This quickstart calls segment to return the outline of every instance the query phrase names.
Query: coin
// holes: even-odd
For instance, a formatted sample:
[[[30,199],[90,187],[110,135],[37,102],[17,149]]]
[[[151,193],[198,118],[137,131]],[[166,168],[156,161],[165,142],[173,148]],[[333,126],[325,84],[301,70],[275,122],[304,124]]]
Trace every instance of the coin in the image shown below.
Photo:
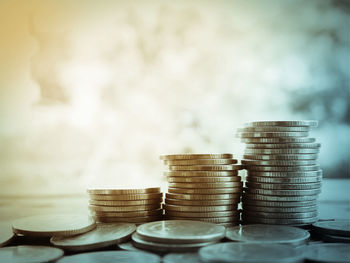
[[[249,168],[249,171],[253,171],[268,172],[300,172],[313,171],[317,171],[320,169],[319,165],[305,166],[255,166],[251,165],[247,168]]]
[[[317,262],[334,262],[341,263],[350,262],[349,244],[336,243],[330,244],[322,243],[320,244],[315,244],[307,246],[305,250],[305,257],[308,261]]]
[[[86,215],[77,215],[73,214],[69,215],[58,214],[56,215],[43,215],[27,217],[15,220],[12,225],[14,233],[32,236],[50,237],[53,236],[67,236],[81,234],[90,231],[96,227],[95,223],[93,219]]]
[[[94,211],[113,212],[129,212],[142,211],[146,211],[158,209],[160,208],[160,203],[156,204],[148,205],[128,206],[102,206],[90,205],[88,206],[90,210]]]
[[[239,176],[227,176],[223,177],[168,177],[168,182],[173,183],[213,183],[232,182],[239,182],[241,181],[241,177]]]
[[[178,194],[166,193],[166,197],[167,199],[186,200],[213,200],[232,199],[239,199],[240,197],[240,193],[226,194],[182,194]]]
[[[90,194],[97,194],[102,195],[100,194],[109,195],[118,195],[137,194],[145,194],[156,193],[160,193],[160,188],[158,187],[155,187],[153,188],[128,189],[114,189],[116,188],[110,189],[89,189],[86,191]]]
[[[252,155],[262,155],[260,154],[267,155],[291,155],[299,154],[297,155],[304,154],[315,154],[319,153],[319,148],[297,148],[273,149],[264,149],[266,148],[258,149],[249,149],[249,148],[245,150],[245,154]]]
[[[135,247],[130,240],[129,242],[127,242],[121,243],[117,245],[120,249],[130,251],[144,251],[140,249]]]
[[[149,210],[139,211],[121,212],[114,212],[96,211],[92,211],[93,214],[98,216],[109,217],[128,217],[128,218],[132,217],[136,217],[154,215],[159,215],[162,213],[162,209],[158,208],[159,209]]]
[[[152,241],[161,243],[182,244],[209,242],[219,241],[221,239],[225,236],[225,228],[216,225],[211,223],[205,222],[198,222],[187,220],[167,220],[165,221],[160,221],[148,223],[141,225],[137,228],[136,232],[143,240],[148,241]]]
[[[158,199],[162,198],[162,193],[154,193],[152,194],[130,194],[114,195],[110,195],[94,194],[90,194],[90,199],[94,200],[107,201],[122,201],[141,200],[145,200],[145,199],[149,200]]]
[[[119,222],[130,223],[142,223],[151,222],[159,220],[162,220],[162,215],[148,215],[150,216],[131,217],[130,218],[126,217],[109,217],[99,216],[95,216],[96,220],[96,221],[106,223],[115,223]]]
[[[308,212],[312,212],[317,211],[318,206],[309,206],[289,207],[274,207],[254,206],[250,206],[243,203],[243,210],[246,211],[255,212],[255,211],[259,212],[278,213],[291,213]]]
[[[276,207],[291,208],[302,207],[315,206],[317,205],[317,201],[316,200],[308,201],[292,201],[288,202],[278,201],[265,201],[251,200],[243,198],[243,204],[246,205],[250,206],[271,207]]]
[[[238,127],[237,132],[243,133],[241,132],[306,132],[310,131],[310,127],[305,126],[299,127],[290,127],[272,126],[267,126],[263,127],[251,127],[239,128]]]
[[[190,212],[215,212],[224,211],[237,210],[237,205],[231,205],[211,206],[182,206],[166,204],[165,203],[164,208],[167,211],[171,211]]]
[[[336,235],[350,237],[350,221],[348,220],[343,220],[337,219],[333,221],[323,221],[317,222],[313,224],[313,228],[318,232],[324,234],[332,235]]]
[[[310,237],[309,232],[303,229],[288,226],[268,225],[261,225],[244,225],[231,228],[226,230],[226,238],[235,241],[249,243],[257,243],[261,242],[265,244],[285,244],[297,246],[300,245],[305,244]]]
[[[317,194],[313,195],[309,195],[291,196],[284,196],[266,195],[256,194],[244,193],[243,198],[244,200],[248,200],[247,199],[252,201],[254,200],[263,201],[267,201],[286,202],[290,202],[309,201],[314,201],[316,200],[318,196]]]
[[[165,160],[164,163],[166,165],[208,165],[219,165],[236,164],[238,160],[234,159],[196,159],[194,160]]]
[[[317,217],[306,218],[292,219],[279,219],[273,218],[275,219],[270,218],[252,217],[247,217],[244,215],[242,215],[242,218],[244,222],[251,223],[271,224],[282,225],[300,225],[311,224],[317,221],[318,220]]]
[[[279,196],[305,196],[310,195],[312,196],[321,193],[321,191],[320,189],[302,190],[271,190],[261,189],[247,188],[246,192],[254,194],[264,195]]]
[[[340,242],[338,243],[350,243],[350,237],[336,236],[332,235],[322,234],[321,239],[326,242],[336,243]]]
[[[225,153],[221,154],[181,154],[165,155],[161,155],[160,158],[162,160],[183,160],[202,159],[232,159],[233,157],[233,155],[228,153]]]
[[[306,143],[312,143],[316,140],[314,138],[302,137],[276,137],[274,138],[241,138],[241,141],[248,144],[263,144],[264,146],[267,144],[292,144],[299,143],[297,144]]]
[[[213,189],[218,188],[232,188],[241,187],[243,186],[242,182],[231,182],[213,183],[170,183],[172,182],[168,183],[168,186],[174,188],[181,188],[198,189],[209,188]]]
[[[226,242],[207,246],[200,249],[199,252],[200,259],[204,262],[218,262],[225,263],[223,262],[238,263],[261,263],[265,262],[274,263],[299,263],[303,262],[303,258],[301,253],[292,246],[279,244],[266,244],[248,243],[230,242]]]
[[[241,165],[193,165],[189,166],[169,166],[169,170],[172,171],[229,171],[238,170],[242,169]]]
[[[266,212],[250,211],[244,210],[243,213],[245,217],[247,216],[263,218],[274,219],[299,219],[306,218],[317,217],[317,211],[310,212],[290,213],[284,213],[270,212]]]
[[[107,247],[121,242],[125,241],[130,238],[132,233],[136,230],[136,226],[134,224],[124,223],[115,223],[107,224],[99,223],[95,229],[84,234],[67,237],[53,237],[49,240],[54,246],[70,251],[85,251]]]
[[[253,144],[255,143],[250,143],[246,145],[247,150],[264,149],[291,149],[314,149],[318,150],[319,147],[320,149],[321,144],[319,143],[315,143],[316,139],[314,138],[306,138],[304,139],[308,141],[307,142],[297,143],[261,143]]]
[[[229,205],[236,204],[240,202],[240,199],[232,199],[212,200],[191,200],[171,199],[166,199],[165,202],[167,204],[175,205],[188,206],[212,206]]]
[[[198,177],[196,176],[203,177],[222,177],[226,176],[230,177],[237,176],[238,174],[238,170],[233,170],[235,171],[178,171],[164,172],[164,175],[167,177]]]
[[[161,257],[152,253],[141,251],[120,251],[101,251],[97,252],[83,253],[65,257],[56,262],[59,263],[75,263],[79,262],[98,263],[108,263],[112,262],[125,263],[133,262],[134,263],[161,263]]]
[[[267,177],[272,179],[276,177],[284,178],[297,177],[303,178],[308,177],[322,176],[322,170],[316,170],[314,171],[304,171],[288,172],[284,171],[280,172],[276,171],[277,172],[273,172],[253,171],[248,171],[248,176],[259,177]]]
[[[158,204],[162,202],[162,199],[147,199],[145,200],[124,201],[126,200],[119,201],[109,200],[106,201],[102,200],[89,200],[89,204],[93,205],[102,206],[133,206]]]
[[[169,187],[168,190],[169,193],[178,194],[205,194],[209,195],[216,194],[230,194],[241,193],[242,191],[242,187],[228,188],[207,188],[193,189],[175,188]]]
[[[307,137],[309,134],[309,132],[244,132],[242,133],[238,133],[237,136],[241,138],[274,138],[295,137]]]
[[[198,253],[169,253],[163,257],[163,263],[180,263],[178,262],[185,263],[201,263]]]
[[[307,127],[317,127],[318,125],[318,121],[314,120],[305,120],[299,121],[300,120],[296,121],[257,121],[246,123],[245,122],[245,127],[262,127],[271,126],[294,127],[306,126]]]
[[[1,262],[16,263],[35,263],[54,262],[58,259],[62,257],[64,253],[61,249],[45,246],[35,246],[24,245],[20,246],[13,246],[0,248],[0,258]]]
[[[169,219],[176,220],[187,220],[200,221],[214,223],[237,223],[239,220],[239,215],[237,214],[236,216],[218,217],[200,218],[196,217],[190,218],[192,217],[184,217],[170,216],[166,217]]]
[[[286,160],[288,161],[280,160],[271,160],[267,161],[261,160],[243,160],[245,159],[241,160],[241,161],[243,165],[248,165],[269,166],[307,166],[316,165],[318,161],[314,160]]]
[[[251,188],[256,189],[278,190],[301,190],[320,189],[321,187],[321,183],[315,183],[295,184],[289,184],[285,183],[281,184],[274,183],[276,184],[264,183],[260,183],[246,182],[246,186],[251,189]]]
[[[317,154],[293,154],[273,155],[252,155],[247,154],[243,155],[244,160],[245,159],[258,160],[315,160],[319,157],[318,156]]]
[[[229,211],[211,212],[187,212],[171,211],[167,210],[166,212],[166,216],[184,217],[189,218],[200,218],[219,217],[230,217],[239,215],[239,212],[237,211]]]
[[[6,222],[2,222],[1,224],[0,222],[0,247],[4,246],[8,244],[12,241],[15,236],[12,229],[11,224]]]
[[[265,183],[280,184],[295,184],[314,183],[321,182],[322,178],[322,176],[304,177],[284,177],[278,178],[280,177],[274,177],[270,178],[261,176],[254,176],[248,175],[245,179],[249,182]]]

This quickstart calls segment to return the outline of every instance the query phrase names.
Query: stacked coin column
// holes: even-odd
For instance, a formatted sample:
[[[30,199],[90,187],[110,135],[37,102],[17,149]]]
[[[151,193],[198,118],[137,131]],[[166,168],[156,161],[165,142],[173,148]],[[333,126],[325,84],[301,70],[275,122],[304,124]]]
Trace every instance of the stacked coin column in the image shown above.
[[[245,155],[242,163],[247,170],[247,175],[242,202],[243,210],[242,218],[244,222],[251,223],[279,224],[288,225],[304,225],[313,223],[317,221],[317,199],[321,189],[322,172],[318,166],[317,161],[320,144],[315,143],[315,139],[308,137],[310,128],[317,126],[317,121],[272,121],[270,122],[257,122],[247,123],[244,129],[238,129],[242,142],[246,143]]]
[[[234,225],[238,224],[240,216],[237,208],[242,192],[242,186],[241,177],[237,175],[241,165],[236,165],[237,160],[233,159],[232,154],[182,154],[178,155],[164,155],[160,157],[169,168],[165,173],[168,183],[168,192],[166,195],[164,208],[167,219],[183,219],[210,222],[228,226]]]

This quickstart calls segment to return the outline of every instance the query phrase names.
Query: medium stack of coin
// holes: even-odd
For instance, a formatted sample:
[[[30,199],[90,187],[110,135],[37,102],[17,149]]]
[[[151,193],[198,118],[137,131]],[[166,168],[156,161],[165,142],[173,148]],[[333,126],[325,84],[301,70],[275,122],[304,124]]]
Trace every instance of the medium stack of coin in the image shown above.
[[[165,172],[168,183],[168,192],[166,195],[164,208],[167,219],[181,219],[202,221],[215,223],[226,226],[238,225],[239,219],[239,213],[237,208],[242,192],[242,186],[241,177],[237,175],[242,166],[237,165],[237,160],[233,158],[232,154],[178,154],[174,155],[163,155],[159,157],[167,165],[169,170]]]
[[[161,220],[163,215],[163,211],[161,207],[162,199],[162,194],[159,187],[153,188],[129,189],[88,189],[88,193],[90,198],[89,203],[89,207],[90,211],[97,222],[111,223],[120,222],[139,224],[152,221]]]
[[[246,145],[242,163],[247,171],[245,186],[242,203],[243,211],[242,217],[244,222],[251,223],[279,224],[288,225],[303,225],[313,223],[317,221],[317,199],[321,189],[322,172],[317,162],[320,144],[315,142],[315,138],[308,138],[309,132],[312,127],[317,127],[318,121],[263,121],[247,123],[244,128],[238,130],[238,135]]]

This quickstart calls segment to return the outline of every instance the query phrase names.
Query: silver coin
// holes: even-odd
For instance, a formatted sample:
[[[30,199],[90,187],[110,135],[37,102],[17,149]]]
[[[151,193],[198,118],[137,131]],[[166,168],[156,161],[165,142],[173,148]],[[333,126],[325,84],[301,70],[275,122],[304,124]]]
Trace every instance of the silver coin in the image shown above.
[[[350,237],[336,236],[332,235],[322,234],[320,237],[323,241],[333,243],[350,243]]]
[[[350,251],[350,246],[349,244],[339,243],[334,243],[330,244],[315,244],[307,246],[305,250],[305,256],[308,261],[317,262],[324,262],[341,263],[350,262],[350,256],[349,249]]]
[[[305,201],[292,201],[288,202],[278,201],[267,201],[251,200],[243,198],[242,203],[243,201],[243,205],[259,207],[267,207],[286,208],[294,208],[301,207],[316,206],[317,204],[317,200]]]
[[[0,224],[0,247],[4,246],[8,244],[14,239],[15,235],[13,232],[12,228],[11,223],[3,222],[1,223]]]
[[[329,221],[323,221],[317,222],[313,224],[313,228],[318,232],[320,233],[332,235],[336,235],[350,237],[350,220],[343,220],[335,219],[337,220]]]
[[[314,149],[318,150],[321,146],[321,144],[319,143],[315,143],[316,139],[314,138],[304,138],[309,140],[306,141],[301,143],[275,143],[258,143],[256,144],[252,143],[246,144],[246,148],[250,150],[253,149],[302,149]]]
[[[319,153],[319,148],[313,149],[312,147],[311,149],[307,148],[301,148],[303,149],[297,148],[273,149],[264,149],[266,148],[258,149],[252,149],[248,148],[246,149],[245,150],[245,154],[252,155],[294,155],[299,154],[297,155],[304,154],[315,154]]]
[[[186,205],[188,206],[178,205],[164,204],[164,206],[163,206],[166,211],[170,211],[189,212],[219,212],[224,211],[237,210],[237,204],[224,205],[210,206],[196,206]]]
[[[209,242],[217,241],[223,238],[225,234],[225,228],[211,223],[203,222],[198,222],[187,220],[168,220],[166,221],[158,221],[144,224],[139,226],[136,231],[141,238],[146,241],[157,242],[161,243],[182,244]]]
[[[250,171],[271,172],[301,172],[312,171],[316,171],[320,170],[320,169],[319,165],[303,166],[258,166],[250,165],[246,168]]]
[[[198,253],[169,253],[163,257],[163,263],[180,263],[178,262],[185,263],[199,263],[203,262],[201,261],[199,256]]]
[[[190,200],[172,199],[166,199],[165,202],[165,204],[175,205],[188,206],[214,206],[227,205],[231,205],[236,204],[240,202],[240,199],[232,199],[212,200]]]
[[[191,200],[195,201],[196,200],[200,201],[203,200],[203,201],[208,200],[221,200],[223,199],[228,200],[233,199],[235,200],[240,198],[240,193],[226,194],[180,194],[166,193],[166,197],[167,199],[180,200]]]
[[[278,202],[290,202],[309,201],[314,201],[318,198],[318,194],[312,195],[289,196],[284,196],[268,195],[256,194],[244,193],[243,195],[243,199],[246,200],[255,201],[255,200],[259,201]]]
[[[315,160],[319,157],[318,156],[317,154],[291,154],[273,155],[259,155],[255,154],[255,155],[246,154],[242,156],[244,159],[257,160]]]
[[[224,153],[220,154],[178,154],[164,155],[160,155],[160,159],[163,160],[188,160],[207,159],[232,159],[233,157],[233,155],[228,153]]]
[[[289,207],[268,207],[258,206],[246,205],[244,202],[243,204],[243,209],[244,211],[257,212],[279,213],[297,213],[312,212],[317,211],[318,207],[316,206],[309,206]]]
[[[157,255],[151,253],[138,251],[101,251],[98,252],[83,253],[65,257],[56,262],[59,263],[78,263],[82,262],[97,263],[108,263],[112,262],[125,263],[133,262],[134,263],[161,263],[161,257]]]
[[[285,244],[297,246],[300,245],[305,244],[310,237],[309,232],[303,229],[288,226],[268,225],[244,225],[235,227],[226,230],[226,238],[235,241],[249,243],[257,243],[261,242],[265,244]]]
[[[238,223],[239,219],[239,214],[237,214],[237,216],[219,217],[200,218],[191,218],[172,216],[167,216],[166,218],[170,220],[185,220],[200,221],[214,223],[216,224],[221,223]]]
[[[246,187],[256,189],[278,190],[303,190],[320,189],[322,184],[320,183],[314,183],[296,184],[288,184],[284,183],[282,184],[274,183],[276,184],[266,183],[262,183],[246,182]]]
[[[248,166],[252,165],[265,166],[307,166],[316,165],[318,161],[314,160],[285,160],[287,161],[281,160],[270,160],[266,161],[262,160],[247,160],[243,159],[242,161],[241,159],[242,164]]]
[[[130,238],[131,234],[136,230],[136,226],[134,224],[126,223],[115,223],[107,224],[99,223],[95,229],[86,233],[79,235],[68,237],[53,237],[49,240],[54,246],[70,251],[85,251],[107,247],[117,243],[125,241]]]
[[[235,217],[239,215],[239,211],[235,210],[228,211],[210,212],[187,212],[171,211],[167,210],[166,212],[165,210],[167,218],[169,216],[174,217],[172,216],[178,217],[182,217],[194,219],[195,218],[204,218],[223,217]]]
[[[302,171],[290,172],[286,171],[278,172],[279,171],[274,172],[254,171],[248,171],[248,176],[258,177],[271,178],[276,178],[274,177],[283,178],[288,178],[295,177],[304,178],[309,177],[322,176],[322,170],[316,170],[314,171]]]
[[[306,132],[310,131],[310,127],[305,126],[299,127],[291,127],[273,126],[267,126],[263,127],[251,127],[239,128],[238,127],[237,132],[241,133],[244,132]]]
[[[275,138],[296,137],[307,137],[309,136],[309,132],[244,132],[242,133],[238,133],[237,136],[241,138]]]
[[[200,259],[204,262],[219,262],[242,263],[246,262],[253,263],[299,263],[303,262],[302,254],[296,249],[292,246],[279,244],[263,244],[251,243],[227,242],[208,246],[200,249],[199,252]]]
[[[180,166],[173,166],[175,165],[168,166],[170,171],[231,171],[240,170],[242,169],[241,165],[237,165],[233,164],[234,165],[192,165],[184,166],[186,165]]]
[[[317,211],[307,212],[293,213],[295,212],[290,213],[264,212],[253,211],[249,211],[243,210],[243,215],[246,217],[255,217],[271,219],[300,219],[304,218],[317,217],[318,214]]]
[[[62,257],[64,253],[61,249],[45,246],[34,246],[25,245],[21,246],[16,246],[6,247],[0,248],[0,261],[4,263],[37,263],[54,262],[58,259]]]
[[[234,182],[239,182],[241,181],[241,177],[239,176],[234,176],[214,177],[183,177],[179,176],[181,177],[168,177],[167,179],[169,183],[215,183]]]
[[[239,171],[238,170],[235,170],[231,171],[176,171],[164,172],[163,174],[167,177],[212,177],[224,177],[229,176],[227,177],[237,176]]]
[[[284,219],[268,218],[254,217],[242,215],[242,218],[244,222],[251,223],[267,224],[284,225],[300,225],[311,224],[317,221],[319,219],[316,217],[307,218],[291,219]]]
[[[312,196],[321,193],[321,191],[320,189],[302,190],[275,190],[259,189],[247,188],[246,192],[249,193],[262,195],[279,196],[305,196],[310,195]]]
[[[239,181],[235,181],[237,182],[228,182],[208,183],[168,183],[168,186],[174,188],[198,189],[209,188],[213,189],[218,188],[229,188],[242,187],[243,185],[243,183]]]
[[[243,143],[252,144],[263,144],[265,147],[265,144],[292,144],[299,143],[297,144],[308,143],[312,143],[316,140],[314,138],[304,137],[278,137],[274,138],[241,138],[241,140]]]
[[[192,195],[199,194],[205,195],[203,194],[212,195],[231,194],[237,194],[242,192],[242,187],[228,188],[208,188],[192,189],[176,188],[168,187],[168,192],[174,194],[188,194]]]
[[[307,177],[283,177],[281,178],[277,177],[273,177],[269,178],[269,177],[258,176],[254,176],[248,175],[246,178],[247,182],[265,183],[278,184],[299,184],[312,183],[316,183],[321,182],[322,178],[322,176]]]
[[[271,126],[294,127],[306,126],[307,127],[317,127],[318,125],[318,121],[316,120],[301,120],[303,121],[297,120],[294,120],[290,121],[256,121],[247,123],[246,122],[244,126],[247,127],[267,127]]]

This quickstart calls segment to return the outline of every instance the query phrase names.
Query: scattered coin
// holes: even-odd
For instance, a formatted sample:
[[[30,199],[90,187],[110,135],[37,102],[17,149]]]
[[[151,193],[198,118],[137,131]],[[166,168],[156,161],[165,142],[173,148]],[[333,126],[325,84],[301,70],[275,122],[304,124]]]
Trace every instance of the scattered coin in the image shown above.
[[[245,159],[256,160],[315,160],[319,157],[318,156],[317,154],[297,154],[291,155],[293,154],[272,155],[252,155],[246,154],[242,157]]]
[[[252,155],[289,155],[293,154],[291,155],[299,154],[297,155],[304,154],[315,154],[319,153],[319,148],[296,148],[268,149],[264,148],[260,149],[251,149],[249,148],[245,150],[245,154]]]
[[[236,164],[238,160],[234,159],[196,159],[194,160],[165,160],[164,163],[166,165],[190,165],[221,165]]]
[[[193,165],[189,166],[169,166],[169,170],[172,171],[228,171],[239,170],[241,169],[241,165]]]
[[[238,199],[232,199],[212,200],[192,200],[172,199],[166,199],[165,203],[168,204],[172,205],[191,206],[214,206],[231,205],[239,203],[241,201]]]
[[[281,160],[270,160],[266,161],[262,160],[246,160],[244,159],[241,161],[243,165],[247,165],[270,166],[294,166],[292,167],[299,166],[307,166],[316,165],[318,161],[314,160],[285,160],[287,161]]]
[[[201,263],[198,253],[169,253],[163,257],[163,263],[180,263],[178,262],[187,263]]]
[[[176,194],[200,194],[204,195],[205,194],[209,195],[216,194],[237,194],[242,192],[242,187],[228,188],[210,188],[204,189],[206,188],[193,189],[175,188],[169,187],[168,190],[169,193]]]
[[[307,246],[305,250],[305,256],[308,261],[317,262],[335,262],[339,263],[346,262],[350,262],[350,255],[349,251],[350,247],[349,244],[339,243],[334,243],[330,244],[325,243],[321,244],[315,244]]]
[[[291,138],[298,137],[306,137],[310,134],[307,132],[245,132],[243,133],[237,133],[238,137],[243,138],[278,138],[293,137]]]
[[[107,247],[121,242],[125,241],[130,238],[132,233],[136,230],[136,226],[134,224],[126,223],[115,223],[107,224],[99,223],[95,229],[84,234],[67,237],[53,237],[49,240],[53,245],[62,249],[70,251],[85,251]]]
[[[162,198],[162,193],[153,193],[149,194],[124,194],[120,195],[116,194],[117,195],[111,194],[113,195],[97,194],[91,194],[89,195],[91,200],[110,201],[123,201],[150,200],[158,199],[158,200]]]
[[[313,224],[313,228],[318,232],[324,234],[341,236],[350,237],[350,220],[342,220],[336,219],[338,220],[330,221],[320,221]]]
[[[230,211],[210,212],[187,212],[171,211],[167,210],[169,211],[166,211],[166,216],[184,217],[187,218],[207,218],[212,217],[210,218],[217,217],[234,217],[239,215],[239,212],[235,210],[236,211]]]
[[[205,183],[174,183],[170,182],[168,185],[169,187],[176,188],[183,188],[196,189],[209,188],[213,189],[220,188],[232,188],[241,187],[243,186],[242,182],[238,181],[240,182],[233,182]]]
[[[95,216],[96,220],[96,221],[106,223],[115,223],[119,222],[130,223],[134,223],[136,224],[150,222],[155,221],[162,220],[162,215],[149,215],[151,216],[129,217],[131,218],[123,217],[111,217]]]
[[[2,222],[1,224],[0,222],[0,247],[4,246],[8,244],[12,241],[15,236],[13,232],[11,224],[6,222]]]
[[[251,200],[251,201],[255,200],[260,201],[264,201],[275,202],[273,201],[280,202],[291,202],[310,201],[316,201],[318,194],[310,195],[289,196],[280,196],[270,195],[254,194],[256,193],[251,194],[246,192],[243,196],[243,199],[247,200]]]
[[[313,196],[318,194],[322,191],[320,189],[302,190],[271,190],[261,189],[247,188],[246,192],[254,194],[264,195],[277,196],[304,196],[311,195]]]
[[[274,184],[299,184],[312,183],[316,183],[321,182],[322,178],[322,176],[304,177],[280,177],[282,178],[277,177],[273,177],[269,178],[269,177],[258,176],[254,176],[248,175],[246,178],[247,182],[265,183],[265,184],[269,183]]]
[[[244,132],[306,132],[310,131],[310,127],[305,126],[297,127],[290,127],[272,126],[266,126],[264,127],[252,127],[238,128],[237,131],[241,133]]]
[[[50,237],[53,236],[68,236],[80,234],[90,231],[96,227],[94,220],[90,217],[86,215],[66,215],[59,214],[55,215],[43,215],[27,217],[19,219],[14,221],[12,225],[14,233],[32,236]]]
[[[209,206],[183,206],[166,204],[165,203],[164,208],[167,211],[192,212],[217,212],[224,211],[237,210],[237,205],[232,205],[234,204],[229,205]]]
[[[121,200],[123,201],[107,200],[89,200],[89,204],[93,205],[102,206],[131,206],[150,205],[154,205],[158,204],[162,202],[162,199],[148,199],[144,200],[137,200],[129,201]]]
[[[275,184],[267,183],[262,183],[246,182],[246,186],[250,188],[251,189],[258,189],[277,190],[301,190],[320,189],[321,187],[321,183],[317,183],[297,184],[293,184],[285,183],[281,184],[273,183]]]
[[[246,145],[247,150],[258,149],[266,149],[264,150],[271,149],[316,149],[320,148],[321,144],[319,143],[315,143],[316,139],[314,138],[305,138],[306,141],[299,143],[272,143],[261,143],[253,144],[255,143],[250,143]]]
[[[314,120],[305,120],[301,121],[257,121],[246,123],[245,122],[245,127],[262,127],[271,126],[294,127],[306,126],[307,127],[317,127],[318,125],[318,121]]]
[[[231,177],[239,175],[238,174],[238,170],[233,170],[235,171],[178,171],[164,172],[164,175],[169,178],[170,177],[198,177],[196,176],[203,177],[222,177],[227,176]]]
[[[89,189],[86,191],[90,194],[97,194],[102,195],[100,194],[109,195],[119,195],[138,194],[145,194],[156,193],[160,193],[160,189],[159,187],[155,187],[153,188],[149,188],[131,189],[114,189],[116,188],[110,189]]]
[[[320,169],[319,165],[303,166],[259,166],[249,165],[249,171],[253,171],[253,172],[257,171],[264,172],[299,172],[316,171],[320,170]]]
[[[186,200],[220,200],[224,199],[228,200],[233,199],[239,199],[240,197],[240,193],[226,194],[180,194],[166,193],[166,197],[167,199]]]
[[[161,155],[160,158],[162,160],[183,160],[202,159],[232,159],[233,157],[233,155],[232,154],[224,153],[222,154],[181,154],[165,155]]]
[[[97,216],[104,217],[122,217],[126,218],[139,217],[149,216],[153,215],[153,216],[157,215],[158,216],[162,214],[162,209],[160,208],[152,210],[135,211],[125,212],[115,212],[97,211],[92,211],[92,214]]]
[[[267,201],[251,200],[243,198],[243,201],[244,205],[250,206],[261,207],[272,207],[291,208],[302,207],[315,206],[318,204],[317,203],[316,199],[311,201],[291,201],[287,202],[279,201]]]
[[[248,216],[249,217],[245,217],[245,215],[242,215],[242,218],[245,222],[250,223],[272,224],[281,225],[302,225],[311,224],[317,221],[318,220],[317,217],[306,218],[292,219],[277,219],[267,218],[255,217],[255,218]]]
[[[241,181],[241,177],[239,176],[227,176],[223,177],[168,177],[168,182],[173,183],[213,183],[232,182],[239,182]]]
[[[309,212],[313,212],[317,211],[318,207],[316,206],[309,206],[289,207],[274,207],[254,206],[250,206],[244,203],[243,208],[244,211],[259,212],[278,213],[290,213]]]
[[[264,146],[267,144],[297,144],[308,143],[312,143],[316,140],[314,138],[300,137],[282,137],[284,138],[278,137],[274,137],[276,138],[241,138],[241,141],[248,144],[264,144]]]
[[[160,205],[160,203],[156,204],[148,205],[128,206],[103,206],[89,205],[89,209],[93,211],[113,212],[127,212],[146,211],[155,210],[161,208]]]
[[[298,171],[294,172],[282,171],[280,172],[276,171],[272,172],[256,171],[248,171],[248,176],[266,177],[272,179],[276,177],[283,178],[297,177],[301,178],[308,177],[322,176],[322,170],[315,170],[313,171]]]
[[[64,253],[61,249],[45,246],[34,246],[24,245],[22,246],[13,246],[0,248],[0,261],[4,263],[37,263],[54,262],[58,259],[62,257]]]
[[[268,212],[248,211],[244,210],[243,212],[245,217],[249,216],[254,217],[272,219],[301,219],[306,218],[317,217],[318,214],[317,211],[310,212],[296,213],[286,213]]]

